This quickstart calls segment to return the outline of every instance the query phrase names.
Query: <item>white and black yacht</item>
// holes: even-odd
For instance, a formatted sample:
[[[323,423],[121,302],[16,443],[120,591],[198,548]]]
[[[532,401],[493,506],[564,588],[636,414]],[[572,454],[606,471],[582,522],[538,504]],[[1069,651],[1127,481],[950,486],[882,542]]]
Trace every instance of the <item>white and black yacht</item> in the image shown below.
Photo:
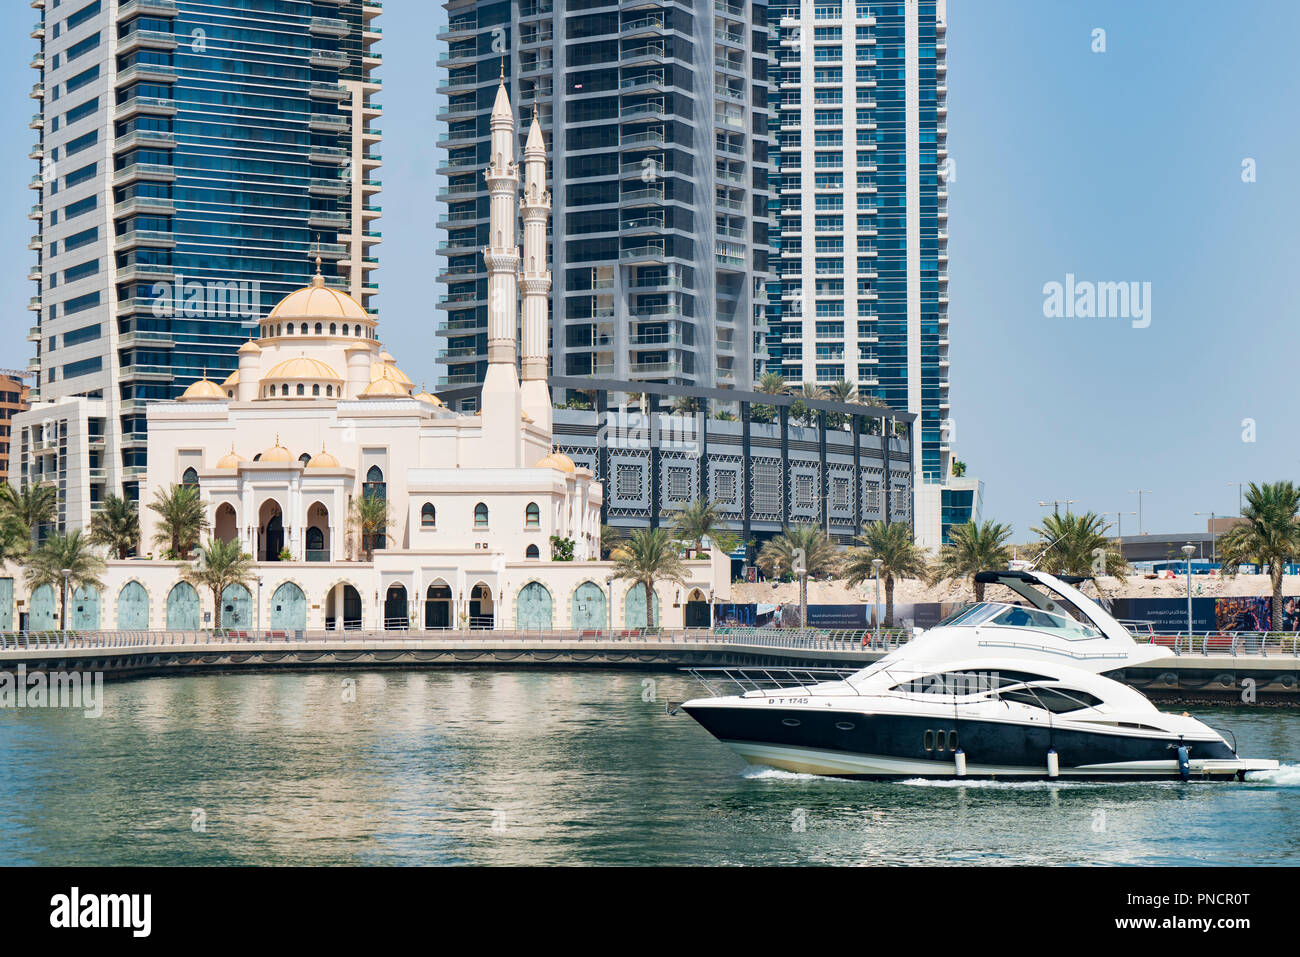
[[[679,707],[749,763],[797,772],[856,778],[1161,779],[1243,779],[1247,771],[1277,769],[1277,761],[1241,759],[1223,736],[1196,718],[1161,712],[1141,693],[1104,674],[1165,656],[1166,649],[1138,642],[1096,602],[1073,587],[1080,582],[1035,571],[980,572],[976,580],[1011,588],[1025,604],[989,601],[969,605],[861,671],[831,674],[792,670],[693,669],[716,692],[717,679],[733,679],[748,691],[687,701]]]

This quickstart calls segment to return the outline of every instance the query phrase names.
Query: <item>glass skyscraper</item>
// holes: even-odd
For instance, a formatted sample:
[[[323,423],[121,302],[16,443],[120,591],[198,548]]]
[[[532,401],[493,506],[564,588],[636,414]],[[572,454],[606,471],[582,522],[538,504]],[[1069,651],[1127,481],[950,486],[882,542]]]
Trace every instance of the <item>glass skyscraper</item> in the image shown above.
[[[468,385],[483,380],[487,351],[487,278],[480,252],[487,243],[487,196],[481,172],[487,161],[489,110],[502,70],[523,119],[536,108],[546,130],[555,215],[551,303],[551,373],[747,389],[764,369],[769,268],[768,28],[766,3],[741,0],[504,0],[496,3],[450,0],[448,29],[441,37],[439,93],[446,95],[440,171],[446,176],[442,279],[447,288],[440,360],[447,367],[443,385]]]
[[[43,18],[31,30],[41,47],[31,65],[41,73],[32,93],[40,111],[30,121],[39,136],[31,155],[41,166],[33,179],[37,294],[32,299],[36,407],[25,419],[23,474],[27,480],[59,482],[62,526],[79,528],[105,493],[134,497],[146,463],[144,406],[152,400],[174,398],[198,377],[223,382],[236,368],[236,352],[261,314],[284,295],[308,282],[319,256],[326,279],[367,304],[372,295],[378,193],[377,68],[380,3],[369,0],[207,0],[35,0]]]

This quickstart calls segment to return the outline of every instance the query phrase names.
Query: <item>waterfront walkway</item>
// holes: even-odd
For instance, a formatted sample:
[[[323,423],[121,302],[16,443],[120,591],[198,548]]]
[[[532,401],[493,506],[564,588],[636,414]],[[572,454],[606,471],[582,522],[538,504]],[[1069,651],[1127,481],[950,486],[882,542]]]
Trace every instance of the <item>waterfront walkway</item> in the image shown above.
[[[244,631],[0,633],[0,669],[101,671],[108,679],[151,675],[246,670],[466,666],[601,667],[667,670],[698,666],[862,668],[908,640],[904,632],[875,635],[870,632],[730,628],[616,632],[463,630],[459,631],[351,631],[309,632]],[[1167,657],[1116,674],[1153,697],[1250,703],[1265,700],[1300,705],[1300,643],[1295,635],[1141,636],[1170,650]]]

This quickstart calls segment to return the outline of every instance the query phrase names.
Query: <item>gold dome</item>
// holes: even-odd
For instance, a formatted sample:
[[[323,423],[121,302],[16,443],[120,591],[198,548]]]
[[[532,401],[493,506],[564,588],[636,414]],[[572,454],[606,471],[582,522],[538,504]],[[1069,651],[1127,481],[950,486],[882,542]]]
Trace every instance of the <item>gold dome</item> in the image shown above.
[[[218,384],[205,378],[193,382],[183,393],[179,398],[183,401],[222,400],[228,399],[226,394]]]
[[[534,467],[539,468],[548,468],[557,469],[567,473],[573,473],[577,470],[574,462],[566,455],[557,452],[553,452],[536,463]]]
[[[309,469],[327,468],[331,469],[340,468],[341,466],[337,458],[325,451],[323,445],[321,451],[310,459],[305,467]]]
[[[420,392],[415,394],[413,397],[436,407],[445,408],[443,401],[436,396],[428,393],[422,383]]]
[[[240,346],[240,347],[237,351],[239,355],[248,354],[259,354],[261,351],[261,347],[257,345],[258,344],[251,339]]]
[[[219,459],[214,467],[219,470],[237,470],[243,460],[235,453],[232,443],[231,452]]]
[[[372,383],[382,379],[392,381],[400,386],[414,387],[413,381],[391,361],[381,361],[370,364],[370,379]],[[389,355],[389,360],[393,359]]]
[[[279,437],[277,433],[276,440],[276,444],[272,447],[262,452],[258,461],[264,462],[281,463],[290,463],[296,460],[290,451],[279,443]]]
[[[374,321],[360,304],[348,294],[325,285],[324,279],[320,272],[320,257],[316,259],[317,271],[309,285],[292,292],[281,300],[271,311],[267,317],[267,321],[282,320],[333,320],[360,321],[374,326]]]
[[[239,381],[239,371],[235,370],[220,384],[224,387],[232,387],[238,385]]]
[[[372,381],[360,395],[364,398],[410,397],[410,392],[394,381],[387,378],[379,378]]]
[[[301,380],[342,382],[341,378],[331,366],[318,360],[304,356],[285,360],[277,364],[263,376],[263,380]]]

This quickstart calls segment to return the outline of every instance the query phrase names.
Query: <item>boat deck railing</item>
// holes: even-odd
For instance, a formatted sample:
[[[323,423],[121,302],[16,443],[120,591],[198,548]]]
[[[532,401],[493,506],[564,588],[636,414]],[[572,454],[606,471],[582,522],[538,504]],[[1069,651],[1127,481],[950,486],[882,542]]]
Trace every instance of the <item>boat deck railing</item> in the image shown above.
[[[858,690],[846,682],[840,689],[817,689],[819,685],[843,681],[861,669],[811,668],[732,667],[689,667],[681,669],[705,685],[712,697],[722,697],[749,692],[767,693],[784,690],[795,690],[812,695],[824,694],[839,696],[846,694],[843,688],[849,688],[853,694],[858,694]]]

